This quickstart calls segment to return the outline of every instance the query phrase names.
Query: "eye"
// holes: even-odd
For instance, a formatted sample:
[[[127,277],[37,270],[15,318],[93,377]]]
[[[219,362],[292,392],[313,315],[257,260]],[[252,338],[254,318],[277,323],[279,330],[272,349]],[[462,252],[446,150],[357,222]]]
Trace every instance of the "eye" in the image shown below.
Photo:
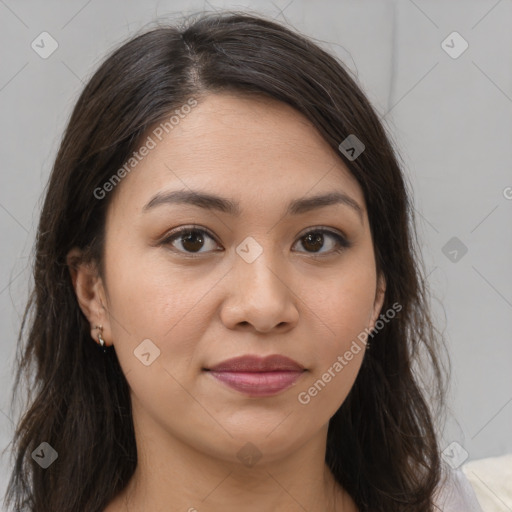
[[[338,253],[351,246],[351,244],[345,237],[338,233],[324,228],[317,228],[308,232],[300,237],[299,241],[302,241],[303,247],[309,248],[306,252],[311,253],[314,255],[318,254],[323,255],[327,253]],[[318,252],[317,249],[322,248],[324,245],[326,237],[332,240],[330,245],[333,249],[321,252]]]
[[[192,227],[185,227],[175,231],[168,237],[161,242],[164,245],[170,244],[174,247],[181,245],[182,249],[177,248],[181,252],[194,256],[194,253],[205,252],[209,251],[199,251],[204,246],[205,240],[210,239],[217,245],[214,238],[205,230],[194,226]]]
[[[207,231],[197,226],[191,226],[178,229],[173,232],[160,243],[163,245],[171,245],[183,254],[193,257],[201,253],[209,252],[206,242],[210,239],[210,250],[218,245],[213,236]],[[322,255],[342,252],[346,248],[350,247],[351,243],[342,235],[336,232],[323,228],[316,228],[304,234],[299,238],[298,242],[302,241],[302,245],[307,249],[305,252],[316,256],[317,254]],[[325,240],[331,238],[331,249],[326,251],[319,251],[325,244]],[[204,248],[205,246],[207,250],[200,250]]]

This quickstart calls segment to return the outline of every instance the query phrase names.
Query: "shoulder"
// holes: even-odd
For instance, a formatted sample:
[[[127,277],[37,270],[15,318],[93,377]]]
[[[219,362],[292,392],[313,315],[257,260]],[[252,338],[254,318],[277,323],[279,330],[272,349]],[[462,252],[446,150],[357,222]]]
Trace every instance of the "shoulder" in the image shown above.
[[[445,467],[443,471],[443,478],[439,484],[435,495],[434,502],[437,507],[433,510],[445,512],[483,512],[474,492],[470,482],[465,475],[462,470]]]

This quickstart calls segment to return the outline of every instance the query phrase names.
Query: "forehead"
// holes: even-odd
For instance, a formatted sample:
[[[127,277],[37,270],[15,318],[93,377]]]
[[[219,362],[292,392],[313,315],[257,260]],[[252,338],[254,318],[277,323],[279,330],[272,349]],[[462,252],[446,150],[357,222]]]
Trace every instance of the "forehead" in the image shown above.
[[[114,201],[116,208],[123,208],[127,205],[140,211],[152,195],[163,190],[201,189],[238,200],[243,206],[245,197],[259,202],[268,200],[281,205],[299,197],[335,190],[341,191],[351,196],[364,207],[364,198],[358,183],[348,170],[339,156],[322,137],[307,118],[287,104],[262,96],[246,96],[222,93],[208,95],[186,114],[174,118],[175,124],[161,135],[161,141],[154,135],[158,126],[151,127],[141,141],[141,146],[151,137],[153,146],[116,187]]]

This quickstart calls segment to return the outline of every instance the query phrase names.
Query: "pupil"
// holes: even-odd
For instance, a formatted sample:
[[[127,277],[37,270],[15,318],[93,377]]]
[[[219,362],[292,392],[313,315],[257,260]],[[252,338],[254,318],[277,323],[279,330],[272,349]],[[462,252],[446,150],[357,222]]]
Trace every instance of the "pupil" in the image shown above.
[[[203,238],[200,233],[201,232],[196,231],[192,231],[188,234],[183,236],[182,243],[183,247],[191,252],[195,252],[199,250],[204,242]],[[187,244],[192,244],[190,245],[187,248]]]
[[[306,238],[306,245],[312,242],[313,245],[316,245],[316,249],[320,249],[322,247],[323,243],[323,235],[319,233],[313,234],[309,233],[311,234],[306,235],[305,240]]]

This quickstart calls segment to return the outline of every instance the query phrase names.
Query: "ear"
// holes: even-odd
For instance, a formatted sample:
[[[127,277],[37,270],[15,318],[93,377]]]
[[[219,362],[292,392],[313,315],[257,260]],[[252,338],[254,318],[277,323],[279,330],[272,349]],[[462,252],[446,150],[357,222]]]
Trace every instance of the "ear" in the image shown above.
[[[371,318],[369,329],[372,330],[380,314],[385,298],[386,284],[385,276],[381,273],[378,278],[374,303]]]
[[[93,263],[87,263],[83,262],[82,251],[75,247],[68,252],[66,260],[70,273],[73,287],[80,307],[90,324],[91,337],[99,344],[98,336],[99,330],[95,327],[102,326],[102,337],[105,341],[106,346],[112,338],[111,334],[108,311],[106,307],[107,303],[104,285],[96,267]]]

